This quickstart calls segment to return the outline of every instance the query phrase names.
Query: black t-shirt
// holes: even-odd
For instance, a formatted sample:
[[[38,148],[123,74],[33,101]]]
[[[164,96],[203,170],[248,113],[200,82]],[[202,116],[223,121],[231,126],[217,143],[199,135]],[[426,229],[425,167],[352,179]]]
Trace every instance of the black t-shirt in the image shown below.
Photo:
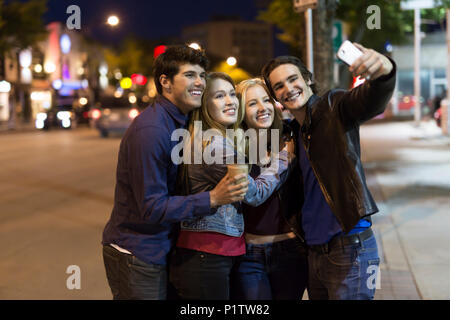
[[[287,233],[291,231],[290,228],[282,214],[280,203],[280,199],[276,191],[261,205],[255,208],[244,203],[243,208],[245,227],[245,231],[252,234],[261,235],[271,235]],[[250,172],[251,178],[256,178],[260,173],[260,167],[253,165]]]

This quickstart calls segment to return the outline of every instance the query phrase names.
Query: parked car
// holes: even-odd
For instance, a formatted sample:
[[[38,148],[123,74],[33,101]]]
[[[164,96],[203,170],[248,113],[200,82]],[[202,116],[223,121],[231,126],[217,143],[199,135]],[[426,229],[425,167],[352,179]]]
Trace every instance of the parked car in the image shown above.
[[[50,108],[48,111],[39,113],[37,114],[36,119],[35,125],[37,129],[48,130],[53,127],[54,128],[58,128],[69,129],[73,127],[75,120],[75,114],[72,105],[60,105]]]
[[[102,137],[108,137],[111,132],[121,133],[125,132],[135,117],[140,114],[140,109],[137,105],[131,104],[127,98],[106,97],[101,99],[98,105],[89,111],[90,121],[92,126],[98,129]]]

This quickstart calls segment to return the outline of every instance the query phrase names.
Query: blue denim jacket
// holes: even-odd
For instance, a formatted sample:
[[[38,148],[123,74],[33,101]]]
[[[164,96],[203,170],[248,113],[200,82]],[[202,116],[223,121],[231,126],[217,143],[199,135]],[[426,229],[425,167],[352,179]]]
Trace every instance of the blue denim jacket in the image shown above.
[[[210,143],[211,154],[223,154],[223,164],[191,164],[187,166],[189,185],[189,193],[194,194],[200,192],[212,190],[217,184],[227,173],[227,159],[235,159],[236,153],[230,141],[222,136],[213,136]],[[242,236],[244,229],[244,221],[242,213],[241,202],[218,206],[216,213],[212,215],[186,220],[181,223],[181,229],[189,231],[207,232],[216,232],[231,236],[238,237]],[[283,181],[286,175],[281,173],[287,173],[288,163],[288,155],[286,151],[282,151],[272,157],[271,163],[278,164],[263,169],[258,177],[254,179],[248,175],[249,187],[243,202],[253,206],[257,206],[265,202]]]

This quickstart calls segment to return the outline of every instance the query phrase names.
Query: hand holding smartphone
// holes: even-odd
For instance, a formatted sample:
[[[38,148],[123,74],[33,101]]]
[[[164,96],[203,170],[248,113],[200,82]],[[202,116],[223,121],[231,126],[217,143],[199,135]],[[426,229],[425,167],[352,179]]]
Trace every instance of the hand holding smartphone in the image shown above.
[[[345,40],[340,47],[337,52],[337,57],[350,66],[363,54],[357,47],[350,42],[351,41]]]
[[[350,66],[349,71],[353,74],[354,78],[358,76],[367,80],[374,80],[384,75],[390,74],[393,68],[393,65],[387,57],[371,49],[364,48],[362,45],[356,43],[354,44],[349,41],[344,41],[337,53],[337,57]]]

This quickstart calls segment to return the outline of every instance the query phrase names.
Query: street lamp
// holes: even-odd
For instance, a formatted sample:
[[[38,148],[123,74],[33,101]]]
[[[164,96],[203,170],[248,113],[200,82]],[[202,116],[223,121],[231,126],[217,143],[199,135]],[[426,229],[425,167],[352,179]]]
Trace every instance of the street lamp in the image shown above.
[[[110,16],[109,16],[107,20],[107,24],[108,24],[113,27],[117,26],[118,25],[120,21],[118,17],[114,15]]]
[[[234,57],[228,57],[227,61],[226,61],[229,66],[235,66],[237,62],[236,58]]]
[[[194,42],[190,44],[189,43],[189,47],[190,47],[196,50],[201,50],[201,48],[199,44]]]

